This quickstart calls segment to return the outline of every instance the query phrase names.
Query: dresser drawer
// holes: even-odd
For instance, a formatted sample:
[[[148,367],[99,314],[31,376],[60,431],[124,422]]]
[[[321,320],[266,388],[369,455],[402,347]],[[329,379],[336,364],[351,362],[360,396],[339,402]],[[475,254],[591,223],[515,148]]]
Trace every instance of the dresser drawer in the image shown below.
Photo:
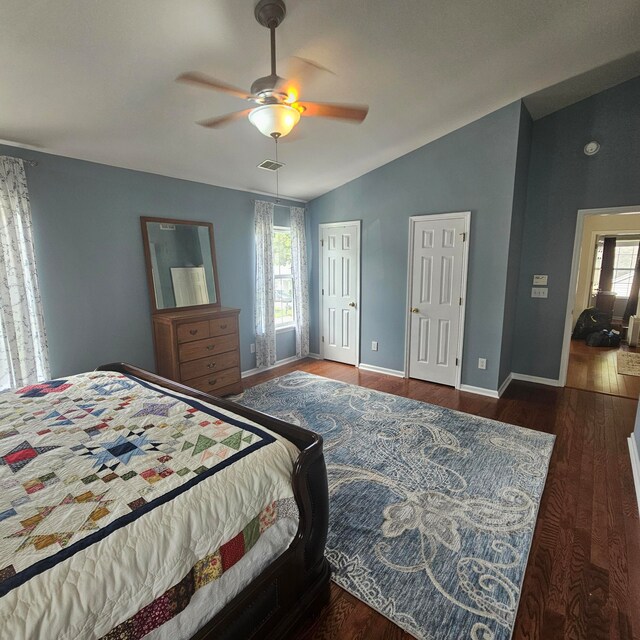
[[[178,325],[177,330],[177,337],[178,343],[182,343],[207,338],[211,335],[209,332],[209,321],[197,321],[199,322],[186,323]]]
[[[190,361],[185,363],[180,366],[181,381],[187,382],[194,378],[217,373],[219,371],[239,366],[239,355],[237,351],[231,351],[219,355]]]
[[[209,321],[209,334],[211,337],[221,335],[223,335],[236,332],[236,318],[232,317],[227,317],[223,318],[217,318]]]
[[[179,360],[181,363],[222,353],[238,349],[238,335],[235,333],[212,338],[186,343],[179,345]]]
[[[240,382],[240,372],[238,367],[233,368],[190,380],[187,385],[199,390],[207,392],[215,392],[215,390]]]

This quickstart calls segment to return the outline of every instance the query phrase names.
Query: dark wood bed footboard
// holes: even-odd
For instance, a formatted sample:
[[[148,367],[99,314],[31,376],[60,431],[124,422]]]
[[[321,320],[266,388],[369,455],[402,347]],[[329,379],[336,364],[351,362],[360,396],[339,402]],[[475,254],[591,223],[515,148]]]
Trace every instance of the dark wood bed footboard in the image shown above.
[[[246,587],[194,636],[192,640],[240,640],[247,639],[274,640],[286,637],[301,619],[318,612],[328,600],[330,572],[324,553],[328,527],[328,499],[327,476],[322,447],[322,437],[315,433],[237,404],[229,400],[217,398],[125,363],[113,363],[100,366],[97,370],[120,372],[164,387],[231,411],[259,424],[284,437],[298,447],[300,452],[292,473],[292,486],[300,517],[298,532],[288,549],[262,572],[259,577]]]

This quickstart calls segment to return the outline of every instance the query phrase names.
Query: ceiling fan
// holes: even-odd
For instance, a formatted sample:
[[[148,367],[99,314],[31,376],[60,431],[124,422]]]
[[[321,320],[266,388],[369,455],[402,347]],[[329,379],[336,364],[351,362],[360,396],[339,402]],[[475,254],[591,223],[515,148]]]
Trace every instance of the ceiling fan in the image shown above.
[[[255,8],[255,17],[260,24],[270,30],[271,75],[259,78],[253,83],[249,92],[243,90],[198,72],[187,72],[180,75],[177,81],[217,90],[254,103],[255,106],[239,111],[205,120],[197,123],[208,128],[217,128],[246,117],[260,132],[277,140],[290,133],[300,120],[301,116],[333,118],[354,123],[362,123],[368,112],[368,106],[344,104],[311,102],[299,100],[301,81],[319,71],[328,71],[323,67],[311,61],[294,57],[289,80],[278,76],[276,72],[276,54],[275,31],[285,18],[286,8],[283,0],[260,0]]]

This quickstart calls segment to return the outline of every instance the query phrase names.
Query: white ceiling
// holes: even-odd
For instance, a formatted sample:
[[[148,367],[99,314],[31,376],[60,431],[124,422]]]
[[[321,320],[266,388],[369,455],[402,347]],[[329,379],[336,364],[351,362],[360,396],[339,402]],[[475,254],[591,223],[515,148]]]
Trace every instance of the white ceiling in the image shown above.
[[[316,79],[303,90],[303,99],[370,104],[369,117],[359,126],[329,120],[303,119],[294,134],[282,140],[278,153],[286,165],[280,172],[280,193],[308,200],[511,102],[602,67],[637,53],[639,47],[640,3],[635,0],[351,0],[287,0],[288,15],[278,31],[278,60],[294,54],[315,60],[336,72]],[[226,95],[172,82],[182,71],[199,70],[243,88],[269,72],[268,33],[253,17],[254,0],[0,0],[0,139],[59,154],[196,181],[261,192],[274,192],[275,176],[255,167],[261,160],[274,156],[273,143],[244,120],[219,131],[200,128],[193,121],[244,108],[244,102]],[[580,97],[601,89],[602,73],[580,86]]]

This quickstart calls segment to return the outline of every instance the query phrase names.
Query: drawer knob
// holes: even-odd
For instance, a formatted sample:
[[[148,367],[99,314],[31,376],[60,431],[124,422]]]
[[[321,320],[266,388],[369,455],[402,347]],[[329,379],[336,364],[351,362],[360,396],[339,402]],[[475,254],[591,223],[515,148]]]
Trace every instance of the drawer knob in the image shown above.
[[[221,324],[220,327],[222,329],[226,329],[228,325],[225,323],[226,324]]]
[[[214,380],[210,380],[207,382],[211,385],[214,385],[217,381],[217,379],[212,379]]]
[[[192,335],[196,335],[198,332],[198,330],[196,329],[192,329],[188,332]]]
[[[212,344],[211,344],[207,346],[207,350],[212,350],[214,349],[214,345]]]
[[[206,366],[210,369],[211,369],[215,368],[216,364],[217,363],[210,363]]]

